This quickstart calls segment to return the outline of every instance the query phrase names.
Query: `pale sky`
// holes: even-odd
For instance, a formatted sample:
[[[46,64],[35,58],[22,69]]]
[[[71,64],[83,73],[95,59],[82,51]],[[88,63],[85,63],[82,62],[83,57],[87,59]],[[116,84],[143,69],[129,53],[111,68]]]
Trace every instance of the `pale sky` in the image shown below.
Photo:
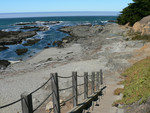
[[[0,13],[8,13],[25,12],[52,12],[69,11],[120,11],[128,5],[128,3],[130,3],[133,1],[131,0],[0,0]]]

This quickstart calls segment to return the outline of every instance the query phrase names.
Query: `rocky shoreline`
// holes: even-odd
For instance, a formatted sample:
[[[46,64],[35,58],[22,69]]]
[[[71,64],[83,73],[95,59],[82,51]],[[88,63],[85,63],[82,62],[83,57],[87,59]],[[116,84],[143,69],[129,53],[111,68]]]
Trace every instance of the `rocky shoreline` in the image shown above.
[[[144,45],[143,41],[126,41],[126,39],[131,38],[127,35],[128,29],[122,28],[116,24],[108,24],[103,26],[99,25],[88,25],[70,26],[59,29],[70,34],[70,37],[66,37],[62,40],[61,45],[63,45],[63,48],[49,48],[44,50],[35,56],[31,58],[26,61],[23,61],[15,63],[15,62],[10,65],[4,70],[0,70],[0,85],[5,86],[0,88],[1,96],[0,101],[0,105],[6,104],[14,100],[18,99],[18,98],[22,92],[26,91],[30,92],[37,88],[42,84],[48,79],[51,72],[57,72],[61,76],[69,76],[73,71],[77,71],[81,76],[85,71],[90,73],[94,71],[98,71],[101,69],[103,70],[106,82],[107,87],[106,91],[106,95],[109,94],[108,101],[109,104],[105,104],[102,102],[107,100],[104,95],[104,100],[101,100],[101,106],[98,106],[102,109],[100,113],[104,113],[104,111],[108,113],[115,113],[118,108],[112,107],[112,103],[121,96],[115,96],[112,91],[119,87],[124,87],[117,84],[121,79],[119,74],[134,63],[128,61],[134,57],[134,51],[140,49]],[[34,100],[38,100],[33,102],[35,106],[41,102],[43,98],[47,96],[49,91],[50,86],[48,85],[41,91],[34,96]],[[20,112],[20,108],[16,104],[15,109],[12,107],[1,113],[13,113]],[[60,89],[71,85],[71,82],[67,80],[60,80]],[[70,95],[71,91],[69,91],[60,93],[62,99]],[[78,83],[83,82],[81,79]],[[45,113],[44,108],[42,113]],[[107,106],[107,109],[104,108]]]

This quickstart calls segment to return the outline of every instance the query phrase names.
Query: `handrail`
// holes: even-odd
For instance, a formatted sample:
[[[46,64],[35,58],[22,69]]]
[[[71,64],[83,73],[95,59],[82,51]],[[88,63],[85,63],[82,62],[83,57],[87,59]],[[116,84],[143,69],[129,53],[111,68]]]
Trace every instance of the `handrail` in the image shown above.
[[[35,93],[36,92],[46,85],[51,79],[53,77],[50,77],[44,84],[35,90],[30,93],[31,94]]]
[[[33,111],[34,112],[40,107],[41,107],[44,102],[53,94],[53,92],[51,93],[45,98],[41,104],[36,107]]]
[[[51,108],[55,111],[53,112],[56,113],[55,109],[60,109],[60,105],[57,104],[61,104],[58,102],[59,96],[59,92],[70,89],[72,88],[74,92],[73,96],[64,101],[65,102],[67,102],[73,99],[73,102],[75,106],[73,109],[73,111],[76,109],[78,110],[80,108],[84,109],[85,105],[90,101],[91,102],[96,97],[101,94],[102,90],[106,88],[106,86],[102,88],[98,91],[99,87],[99,86],[103,84],[103,81],[102,70],[100,70],[100,78],[99,75],[96,76],[102,80],[100,82],[99,79],[95,78],[95,72],[92,72],[92,75],[87,75],[89,74],[87,73],[85,73],[84,76],[81,76],[77,75],[77,72],[74,72],[72,76],[65,76],[67,77],[62,76],[58,76],[57,73],[53,74],[51,74],[51,77],[41,86],[27,95],[26,93],[25,97],[23,94],[23,98],[21,95],[22,98],[15,101],[11,103],[0,107],[0,109],[10,106],[20,101],[22,101],[22,107],[26,107],[23,109],[30,109],[28,110],[27,111],[33,111],[28,113],[32,113],[34,112],[38,109],[45,103],[48,98],[52,96],[53,98],[53,106],[55,107]],[[36,92],[46,85],[51,79],[51,83],[53,83],[52,87],[53,89],[51,93],[33,110],[32,101],[32,94]],[[72,78],[72,86],[65,88],[59,89],[59,86],[57,82],[59,78],[65,79]],[[81,104],[78,104],[77,101],[78,96],[82,96],[80,95],[84,94],[84,98],[88,98]],[[77,84],[77,77],[84,78],[84,83],[80,84]],[[79,94],[76,93],[78,93],[78,89],[77,87],[83,86],[84,84],[84,91]],[[93,94],[89,97],[88,95],[88,91],[91,90]],[[26,113],[26,111],[26,110],[22,112],[25,113]],[[89,77],[90,76],[90,80],[89,80],[88,76]],[[58,97],[58,98],[56,98],[56,94]],[[70,113],[74,113],[74,112],[68,112]],[[54,101],[57,101],[57,102],[54,103]],[[97,90],[95,93],[95,89]],[[57,90],[55,88],[56,86]],[[95,82],[96,80],[97,82]],[[96,83],[96,85],[94,84]],[[56,103],[57,105],[55,105]]]
[[[10,106],[17,103],[23,99],[22,97],[21,99],[19,99],[9,104],[1,106],[0,109]]]
[[[66,88],[60,89],[58,90],[61,91],[67,90],[72,88],[74,86],[71,86]]]
[[[72,78],[72,76],[62,77],[64,76],[57,76],[60,78]]]

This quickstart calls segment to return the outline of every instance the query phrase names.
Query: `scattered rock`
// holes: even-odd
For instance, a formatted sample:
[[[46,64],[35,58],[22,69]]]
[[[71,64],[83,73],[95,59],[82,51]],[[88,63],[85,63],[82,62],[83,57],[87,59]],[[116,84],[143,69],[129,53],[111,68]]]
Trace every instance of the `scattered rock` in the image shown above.
[[[8,65],[12,64],[7,60],[0,60],[0,69],[5,69]]]
[[[16,52],[18,55],[21,55],[27,52],[29,50],[26,48],[22,48],[24,49],[17,49]]]
[[[54,59],[52,58],[48,58],[47,61],[52,61]]]
[[[66,54],[72,54],[74,52],[69,52]]]
[[[62,48],[63,47],[62,42],[63,41],[57,40],[59,41],[54,41],[53,44],[53,46],[58,46],[56,47]]]
[[[25,46],[31,46],[39,42],[41,39],[34,39],[30,40],[27,40],[27,43],[23,44]]]
[[[44,49],[50,48],[49,47],[49,46],[45,46]]]
[[[52,110],[53,106],[53,102],[51,100],[46,106],[45,110],[48,111]],[[65,102],[64,101],[60,99],[60,106],[64,106],[65,104]]]
[[[68,36],[63,38],[62,37],[62,42],[65,43],[69,43],[74,40],[74,37]]]

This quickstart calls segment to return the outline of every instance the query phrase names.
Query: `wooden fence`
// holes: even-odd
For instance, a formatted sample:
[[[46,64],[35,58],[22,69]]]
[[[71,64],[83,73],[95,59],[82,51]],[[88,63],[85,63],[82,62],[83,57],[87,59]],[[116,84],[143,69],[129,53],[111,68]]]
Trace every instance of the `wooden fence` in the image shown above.
[[[99,72],[92,72],[92,74],[90,75],[86,72],[85,71],[84,76],[81,76],[77,75],[77,72],[72,72],[72,76],[64,77],[60,76],[59,77],[57,73],[51,73],[50,77],[47,82],[46,82],[40,87],[34,91],[29,94],[25,92],[26,93],[21,94],[21,99],[18,99],[18,100],[7,105],[1,106],[0,109],[2,109],[6,107],[10,106],[20,101],[21,101],[22,109],[22,113],[33,113],[42,106],[45,101],[50,97],[52,97],[53,105],[53,112],[55,113],[59,113],[61,112],[60,101],[60,97],[59,92],[62,91],[70,89],[72,89],[72,97],[64,101],[65,102],[67,102],[71,100],[73,101],[73,109],[67,112],[70,113],[82,113],[83,110],[86,110],[92,106],[92,102],[95,101],[97,101],[99,96],[102,96],[102,91],[107,87],[103,85],[103,74],[101,69]],[[34,109],[33,108],[32,98],[32,94],[36,92],[47,84],[50,80],[51,81],[51,85],[52,91],[44,100],[41,104]],[[73,86],[69,87],[63,89],[60,89],[59,86],[58,78],[66,79],[68,78],[72,78],[72,85]],[[84,100],[82,103],[78,103],[78,96],[82,94],[78,94],[78,87],[83,85],[84,87],[84,93],[83,91],[84,96]],[[84,83],[82,84],[78,84],[77,78],[79,77],[84,79]],[[89,82],[91,82],[91,95],[87,95],[89,94]]]

